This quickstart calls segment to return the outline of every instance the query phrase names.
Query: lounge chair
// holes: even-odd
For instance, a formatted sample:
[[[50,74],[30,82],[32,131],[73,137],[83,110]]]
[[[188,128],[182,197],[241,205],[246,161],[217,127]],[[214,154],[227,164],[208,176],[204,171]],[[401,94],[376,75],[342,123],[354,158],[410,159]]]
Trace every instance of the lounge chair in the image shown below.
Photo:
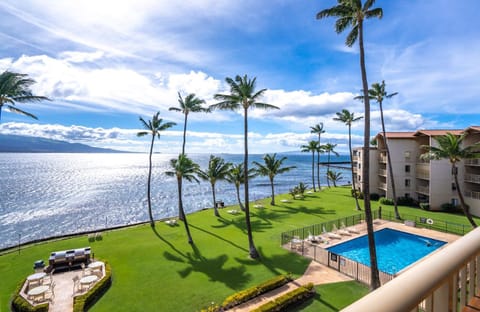
[[[177,219],[169,219],[171,220],[166,220],[165,223],[171,226],[175,226],[177,223]]]
[[[331,232],[327,232],[325,227],[323,227],[322,235],[323,235],[329,238],[334,239],[342,239],[342,236]]]
[[[228,210],[227,212],[230,214],[235,215],[239,213],[239,211],[237,210]]]
[[[332,229],[333,232],[340,235],[347,236],[352,236],[350,235],[352,234],[347,231],[342,229],[338,229],[335,224],[333,224]]]
[[[341,229],[347,231],[352,234],[360,234],[360,231],[356,230],[358,229],[352,228],[347,228],[344,223],[343,221],[341,224]]]

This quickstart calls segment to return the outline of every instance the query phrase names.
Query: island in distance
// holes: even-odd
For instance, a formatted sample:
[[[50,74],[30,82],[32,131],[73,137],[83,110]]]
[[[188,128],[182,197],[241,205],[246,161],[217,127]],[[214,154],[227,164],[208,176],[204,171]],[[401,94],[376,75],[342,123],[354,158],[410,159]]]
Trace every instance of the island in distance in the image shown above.
[[[8,135],[0,134],[0,152],[17,153],[128,153],[126,152],[117,150],[93,147],[88,145],[77,143],[71,143],[63,141],[36,137],[13,135]]]

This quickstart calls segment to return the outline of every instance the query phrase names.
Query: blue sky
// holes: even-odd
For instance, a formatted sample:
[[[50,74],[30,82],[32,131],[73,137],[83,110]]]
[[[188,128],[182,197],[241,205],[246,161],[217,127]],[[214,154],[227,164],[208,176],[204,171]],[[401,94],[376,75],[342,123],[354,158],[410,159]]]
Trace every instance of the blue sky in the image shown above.
[[[6,111],[2,114],[0,132],[44,137],[126,150],[148,151],[149,139],[134,136],[140,129],[139,116],[150,118],[157,110],[165,120],[177,122],[177,126],[163,133],[155,148],[157,152],[178,153],[181,149],[183,114],[168,111],[168,107],[177,106],[177,93],[194,93],[212,105],[214,93],[227,93],[225,78],[239,74],[257,77],[257,88],[268,88],[263,101],[281,107],[278,111],[249,110],[250,152],[259,153],[299,150],[299,146],[317,137],[310,133],[310,127],[322,121],[326,131],[321,141],[338,144],[337,152],[347,152],[347,127],[331,119],[344,108],[363,116],[363,104],[352,99],[361,91],[358,47],[348,48],[344,44],[346,33],[337,35],[334,30],[334,19],[315,20],[316,13],[337,3],[332,0],[221,1],[209,0],[177,1],[142,0],[104,1],[3,0],[0,4],[0,69],[26,73],[38,82],[32,87],[35,94],[49,96],[53,101],[17,105],[39,117],[38,121]],[[478,16],[480,2],[473,0],[447,1],[443,0],[377,1],[375,6],[384,8],[384,18],[368,20],[365,25],[365,42],[369,85],[385,80],[388,92],[400,93],[383,104],[387,131],[408,131],[420,129],[452,129],[478,125],[480,90],[480,20]],[[187,153],[241,153],[243,149],[243,118],[240,112],[217,112],[209,114],[190,114],[188,124]],[[353,128],[353,145],[362,145],[363,123],[358,121]],[[372,136],[380,130],[378,106],[372,102]]]

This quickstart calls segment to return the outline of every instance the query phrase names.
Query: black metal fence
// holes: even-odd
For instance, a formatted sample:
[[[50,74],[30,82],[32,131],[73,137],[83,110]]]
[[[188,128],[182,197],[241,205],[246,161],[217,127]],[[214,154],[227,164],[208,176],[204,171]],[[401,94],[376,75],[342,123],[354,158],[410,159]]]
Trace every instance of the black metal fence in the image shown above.
[[[326,232],[332,232],[335,228],[350,227],[361,223],[366,229],[365,218],[364,213],[358,214],[326,222],[312,225],[288,231],[281,234],[281,244],[291,250],[325,265],[353,278],[358,281],[369,285],[370,281],[370,268],[367,266],[339,255],[331,252],[319,246],[311,241],[312,237],[320,236]],[[460,235],[464,235],[471,230],[471,226],[435,219],[405,214],[401,214],[402,220],[396,219],[393,212],[382,212],[375,209],[372,213],[373,219],[381,219],[399,223],[405,223],[412,226]],[[379,272],[382,285],[396,276],[383,272]]]

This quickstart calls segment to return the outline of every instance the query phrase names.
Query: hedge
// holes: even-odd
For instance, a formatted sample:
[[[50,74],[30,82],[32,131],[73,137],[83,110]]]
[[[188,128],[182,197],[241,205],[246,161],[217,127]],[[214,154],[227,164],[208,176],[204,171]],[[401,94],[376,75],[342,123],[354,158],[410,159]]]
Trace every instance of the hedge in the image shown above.
[[[254,312],[263,312],[280,311],[284,311],[287,307],[301,303],[310,298],[314,295],[315,291],[313,283],[309,283],[291,291],[251,311]]]
[[[25,284],[26,280],[25,278],[17,287],[17,288],[14,293],[11,303],[11,310],[15,312],[48,312],[49,308],[49,304],[48,302],[34,306],[23,297],[20,294],[24,284]]]
[[[74,297],[73,312],[83,312],[87,310],[98,300],[99,300],[104,293],[108,290],[111,285],[112,280],[112,276],[111,267],[108,262],[105,262],[105,276],[88,291],[84,294]]]
[[[269,280],[263,283],[241,291],[234,294],[226,298],[222,304],[222,308],[228,309],[245,302],[260,295],[269,291],[277,288],[291,281],[291,277],[287,275],[280,275]]]

